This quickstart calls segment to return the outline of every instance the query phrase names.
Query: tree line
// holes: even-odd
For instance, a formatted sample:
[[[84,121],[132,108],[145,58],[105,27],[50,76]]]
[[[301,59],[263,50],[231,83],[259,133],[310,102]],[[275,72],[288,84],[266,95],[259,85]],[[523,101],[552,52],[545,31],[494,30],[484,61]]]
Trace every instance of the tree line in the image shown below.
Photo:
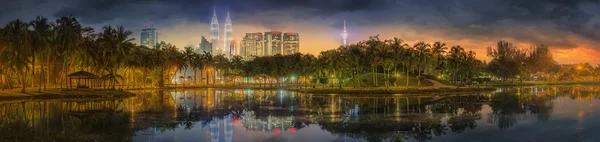
[[[213,55],[209,52],[200,53],[192,47],[185,47],[182,51],[170,43],[162,42],[158,43],[156,48],[150,48],[132,43],[131,32],[120,26],[105,26],[99,31],[83,26],[73,17],[62,17],[52,21],[40,16],[32,21],[13,20],[0,29],[0,72],[2,89],[20,86],[23,93],[26,87],[37,87],[39,92],[50,84],[57,88],[65,88],[67,81],[65,76],[73,72],[83,70],[98,74],[104,81],[104,88],[116,88],[117,84],[124,84],[142,87],[150,85],[162,87],[166,84],[196,85],[239,84],[277,85],[294,84],[298,87],[306,87],[317,84],[332,87],[380,87],[421,86],[425,78],[445,80],[458,85],[469,84],[483,77],[497,78],[503,81],[514,79],[522,79],[540,72],[557,72],[557,64],[547,46],[543,45],[536,45],[527,50],[520,49],[506,41],[499,41],[497,46],[488,48],[487,56],[492,59],[489,63],[477,59],[475,52],[466,50],[459,45],[449,46],[439,41],[432,44],[424,42],[409,44],[398,38],[382,39],[377,36],[347,46],[321,52],[319,55],[301,54],[267,56],[244,59],[239,56],[228,58],[222,55]],[[416,78],[416,84],[409,80]]]

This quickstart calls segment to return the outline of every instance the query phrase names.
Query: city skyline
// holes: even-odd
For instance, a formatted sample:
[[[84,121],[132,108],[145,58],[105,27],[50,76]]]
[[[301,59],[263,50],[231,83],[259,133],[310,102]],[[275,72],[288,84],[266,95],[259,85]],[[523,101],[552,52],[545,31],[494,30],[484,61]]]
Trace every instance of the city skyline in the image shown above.
[[[38,15],[54,18],[69,15],[81,19],[82,25],[92,27],[97,30],[106,25],[122,25],[131,30],[135,35],[139,35],[144,24],[153,24],[156,28],[161,29],[160,41],[172,43],[181,49],[187,45],[197,45],[201,39],[201,33],[209,33],[209,26],[214,6],[219,17],[225,17],[227,8],[231,11],[236,24],[236,30],[233,34],[233,40],[241,41],[245,33],[276,30],[304,33],[301,53],[317,54],[322,51],[339,47],[342,42],[339,35],[342,31],[343,19],[348,21],[347,29],[353,32],[347,43],[353,43],[378,34],[383,38],[397,37],[411,44],[421,41],[432,43],[439,40],[452,45],[461,45],[476,52],[479,59],[486,60],[485,49],[500,40],[508,40],[523,48],[527,48],[534,44],[548,44],[559,63],[573,63],[588,62],[594,64],[598,63],[600,32],[594,25],[598,25],[598,3],[580,0],[564,2],[538,0],[527,2],[491,0],[484,2],[473,2],[461,1],[453,3],[442,1],[420,2],[411,0],[342,2],[332,1],[317,2],[307,1],[297,1],[286,3],[272,3],[272,7],[260,6],[261,0],[254,3],[227,0],[219,1],[155,1],[144,3],[113,1],[72,1],[38,2],[31,0],[4,2],[0,23],[4,24],[13,19],[30,20]],[[544,8],[538,8],[538,5],[548,5]],[[103,6],[101,5],[117,5],[118,7]],[[494,6],[494,9],[481,8]],[[133,41],[139,43],[140,38]],[[441,5],[447,5],[446,9]]]

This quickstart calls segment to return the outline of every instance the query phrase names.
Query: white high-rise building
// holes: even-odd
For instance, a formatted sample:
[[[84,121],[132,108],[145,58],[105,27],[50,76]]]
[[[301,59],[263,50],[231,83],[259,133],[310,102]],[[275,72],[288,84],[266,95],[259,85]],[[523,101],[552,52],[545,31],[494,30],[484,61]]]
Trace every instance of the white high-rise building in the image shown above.
[[[158,36],[157,29],[156,29],[152,27],[147,27],[143,29],[142,29],[140,41],[140,44],[150,48],[156,48],[157,42],[158,41],[157,36]]]
[[[215,55],[222,54],[222,53],[218,45],[219,39],[219,25],[218,20],[216,14],[216,7],[215,7],[212,18],[211,22],[210,31],[210,41],[212,44],[213,55]]]
[[[232,36],[232,23],[229,12],[228,10],[227,15],[224,28],[224,39],[223,52],[221,53],[225,54],[226,57],[232,57],[231,52],[228,51],[230,47],[230,45],[233,39]]]

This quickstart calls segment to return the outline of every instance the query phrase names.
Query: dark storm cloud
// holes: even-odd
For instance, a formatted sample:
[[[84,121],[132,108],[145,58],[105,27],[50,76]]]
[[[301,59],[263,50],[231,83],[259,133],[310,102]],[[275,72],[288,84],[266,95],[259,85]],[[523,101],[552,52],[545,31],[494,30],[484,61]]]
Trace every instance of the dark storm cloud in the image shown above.
[[[156,0],[85,0],[72,3],[54,14],[55,17],[72,15],[78,17],[85,23],[96,24],[124,19],[128,20],[147,21],[158,23],[164,23],[171,19],[182,18],[188,20],[209,23],[214,5],[217,9],[217,13],[224,13],[226,8],[232,10],[237,19],[246,20],[247,24],[257,24],[272,25],[279,28],[283,27],[276,18],[284,16],[299,19],[314,17],[328,18],[333,15],[344,12],[363,11],[372,11],[387,4],[391,0],[167,0],[162,1]],[[263,15],[266,13],[276,14],[275,15],[264,16],[259,19],[251,17],[258,15]]]
[[[446,38],[453,39],[495,40],[510,38],[520,42],[535,43],[543,43],[558,47],[567,48],[578,47],[577,42],[570,40],[580,36],[592,41],[600,41],[600,26],[598,18],[598,11],[594,12],[589,10],[600,9],[598,0],[83,0],[73,1],[61,0],[62,5],[55,5],[58,9],[53,12],[40,14],[50,14],[55,17],[72,15],[78,18],[85,24],[94,24],[99,25],[116,24],[128,27],[139,27],[149,23],[157,25],[169,25],[178,24],[179,20],[204,23],[209,23],[213,8],[216,5],[220,20],[224,20],[225,9],[231,9],[235,22],[265,27],[269,29],[285,29],[286,25],[282,19],[318,21],[325,19],[338,21],[332,27],[341,28],[342,20],[348,20],[349,26],[368,27],[375,27],[385,25],[408,25],[419,28],[440,31],[444,31]],[[12,1],[7,2],[8,6],[0,6],[0,17],[7,17],[7,13],[16,13],[12,10],[28,8],[21,3],[49,3],[44,0],[23,0],[18,2]],[[589,6],[587,11],[582,6]]]

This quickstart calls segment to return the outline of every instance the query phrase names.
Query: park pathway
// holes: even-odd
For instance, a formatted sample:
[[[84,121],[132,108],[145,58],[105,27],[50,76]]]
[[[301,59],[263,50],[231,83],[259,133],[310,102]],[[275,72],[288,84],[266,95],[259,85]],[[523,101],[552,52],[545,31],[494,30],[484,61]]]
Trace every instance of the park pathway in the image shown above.
[[[433,85],[432,87],[435,89],[442,88],[442,87],[447,88],[453,88],[457,87],[455,86],[446,85],[435,80],[427,79],[429,81],[434,84]]]

